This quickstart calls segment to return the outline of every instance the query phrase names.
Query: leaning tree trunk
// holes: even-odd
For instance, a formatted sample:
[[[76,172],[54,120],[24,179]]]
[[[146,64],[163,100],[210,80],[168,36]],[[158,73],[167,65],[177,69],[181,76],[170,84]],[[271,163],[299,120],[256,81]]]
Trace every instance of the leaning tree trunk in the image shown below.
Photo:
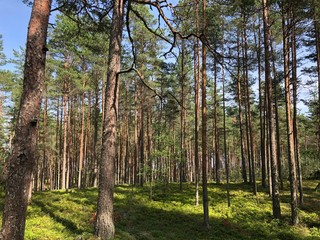
[[[24,69],[23,90],[21,98],[18,120],[15,130],[15,135],[13,143],[13,151],[9,161],[9,170],[6,183],[6,192],[2,226],[0,238],[4,240],[15,240],[24,239],[25,224],[28,201],[28,197],[32,180],[32,175],[36,161],[35,157],[38,119],[40,113],[43,87],[45,76],[46,44],[47,30],[51,4],[51,0],[34,0],[28,31],[26,50],[26,55]]]
[[[119,79],[118,75],[120,71],[121,48],[123,17],[123,0],[115,0],[114,4],[112,22],[109,50],[108,68],[106,88],[105,99],[105,106],[104,110],[105,114],[103,121],[102,152],[100,166],[98,192],[97,215],[95,234],[102,239],[110,239],[114,238],[115,230],[113,214],[114,173],[115,174],[114,164],[116,156],[116,143],[117,131],[116,127],[117,123],[118,101],[119,93]]]

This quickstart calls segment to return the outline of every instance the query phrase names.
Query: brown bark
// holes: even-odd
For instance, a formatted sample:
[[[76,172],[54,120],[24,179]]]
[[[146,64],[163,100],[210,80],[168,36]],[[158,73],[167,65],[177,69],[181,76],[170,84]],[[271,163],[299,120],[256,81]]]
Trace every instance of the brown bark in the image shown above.
[[[228,207],[232,206],[231,205],[230,196],[230,191],[229,180],[230,182],[229,175],[229,155],[227,152],[227,144],[226,125],[226,109],[225,100],[226,102],[225,95],[225,78],[224,59],[224,34],[222,37],[222,67],[222,88],[223,108],[223,125],[224,145],[224,153],[225,165],[226,175],[227,187],[226,185],[227,191],[227,197]]]
[[[219,150],[218,127],[218,108],[217,89],[217,57],[218,56],[214,55],[214,93],[213,99],[214,103],[213,112],[214,110],[213,129],[213,151],[215,162],[215,175],[216,183],[219,184],[221,183],[221,167]],[[215,48],[216,50],[216,45]]]
[[[283,189],[283,185],[282,168],[281,156],[280,139],[280,129],[279,118],[278,107],[279,109],[278,102],[278,90],[279,86],[278,81],[276,78],[276,65],[275,67],[276,59],[276,54],[273,48],[272,44],[270,44],[272,56],[272,70],[275,81],[274,92],[275,115],[275,121],[276,141],[276,147],[277,155],[276,153],[277,158],[278,174],[280,182],[280,189]]]
[[[291,113],[292,109],[291,108],[291,98],[290,85],[289,54],[289,36],[288,38],[289,33],[288,28],[286,23],[284,7],[282,7],[282,14],[283,42],[283,50],[284,62],[285,84],[285,89],[286,111],[287,132],[288,150],[288,155],[289,177],[290,182],[291,204],[291,223],[295,225],[298,223],[297,200],[297,186],[295,156],[294,140],[292,116]]]
[[[258,194],[257,193],[257,187],[255,175],[255,166],[254,149],[252,123],[252,117],[250,99],[249,83],[248,56],[248,44],[247,33],[246,18],[245,14],[243,14],[243,18],[244,26],[243,30],[244,44],[244,58],[245,82],[245,86],[246,104],[248,123],[247,121],[248,129],[248,137],[249,141],[248,150],[248,154],[250,157],[249,164],[251,175],[253,190],[254,195]],[[250,149],[250,154],[249,152]],[[251,167],[250,165],[251,162]]]
[[[200,40],[196,39],[194,44],[194,55],[195,53],[194,62],[194,82],[195,90],[194,88],[195,93],[194,97],[195,103],[195,108],[194,112],[195,116],[194,127],[194,156],[195,176],[195,204],[198,205],[199,203],[199,125],[198,121],[199,117],[199,91],[200,87],[199,60],[199,41]]]
[[[62,170],[61,183],[61,189],[66,189],[66,181],[67,155],[67,114],[67,99],[68,99],[66,91],[66,79],[64,83],[63,103],[63,142],[62,161],[62,167],[61,172]]]
[[[113,215],[114,176],[115,172],[114,166],[115,162],[116,154],[117,121],[119,90],[119,76],[121,60],[121,51],[122,31],[124,11],[123,0],[115,0],[114,4],[111,31],[108,62],[109,69],[108,67],[105,98],[105,106],[104,110],[105,114],[103,121],[102,158],[100,164],[97,211],[97,218],[95,228],[95,234],[102,239],[110,239],[114,238],[115,230]]]
[[[241,77],[240,67],[241,69],[240,62],[240,46],[239,35],[237,38],[237,50],[238,54],[237,61],[237,91],[238,111],[239,124],[240,136],[241,156],[242,176],[244,183],[247,183],[248,182],[247,177],[246,165],[245,150],[244,140],[243,125],[242,102]]]
[[[293,132],[295,153],[296,171],[297,178],[298,182],[299,198],[299,204],[302,205],[303,203],[303,184],[302,179],[301,166],[300,153],[298,128],[297,115],[297,95],[298,87],[297,70],[297,66],[296,39],[296,35],[295,31],[296,27],[292,26],[291,44],[292,54],[292,70],[293,102]],[[292,18],[292,22],[295,23],[295,18],[293,14]],[[297,223],[297,221],[293,221],[293,224]]]
[[[256,48],[257,56],[258,71],[259,93],[259,115],[260,137],[260,153],[261,173],[261,177],[262,187],[266,189],[266,159],[265,140],[265,132],[264,115],[265,111],[264,110],[263,103],[264,105],[262,90],[261,67],[262,69],[261,58],[261,29],[260,25],[261,21],[259,20],[261,19],[259,16],[258,29],[258,35],[254,30],[254,36]]]
[[[268,117],[270,153],[270,165],[271,175],[272,193],[272,197],[273,215],[276,219],[281,217],[280,201],[280,196],[278,186],[278,180],[276,148],[275,127],[274,114],[272,96],[272,86],[270,70],[270,62],[271,58],[270,51],[270,42],[271,36],[269,22],[269,5],[268,0],[263,0],[263,9],[264,31],[265,58],[265,70],[266,86],[266,90],[268,102]]]
[[[81,95],[81,130],[79,138],[80,138],[79,155],[79,159],[78,178],[78,182],[77,184],[78,188],[81,188],[83,183],[82,184],[83,175],[82,177],[83,168],[84,156],[84,152],[85,128],[85,94],[84,91]],[[86,84],[85,79],[83,79],[82,87],[84,88]]]
[[[317,68],[318,87],[318,109],[317,107],[318,113],[318,143],[317,147],[319,155],[320,153],[320,27],[319,14],[315,14],[314,19],[314,29],[315,33],[316,49]]]
[[[209,227],[209,213],[207,185],[207,126],[206,97],[207,77],[206,68],[207,52],[207,48],[205,43],[203,41],[202,46],[202,70],[201,68],[202,76],[202,108],[201,106],[202,114],[202,190],[203,204],[204,220],[204,224],[208,229]],[[206,4],[207,6],[206,0],[204,0],[202,4],[203,4],[203,14],[202,31],[205,36],[206,33],[206,29],[207,25],[206,20]]]
[[[6,184],[6,192],[4,209],[3,213],[2,228],[0,238],[4,240],[20,240],[24,239],[24,235],[27,205],[28,205],[28,196],[30,189],[30,185],[32,181],[32,174],[36,163],[35,158],[37,131],[38,120],[41,107],[41,101],[45,75],[46,45],[47,30],[51,4],[51,0],[34,0],[28,31],[25,64],[24,69],[23,90],[21,99],[18,119],[15,130],[15,135],[13,143],[13,151],[9,161],[9,172]]]

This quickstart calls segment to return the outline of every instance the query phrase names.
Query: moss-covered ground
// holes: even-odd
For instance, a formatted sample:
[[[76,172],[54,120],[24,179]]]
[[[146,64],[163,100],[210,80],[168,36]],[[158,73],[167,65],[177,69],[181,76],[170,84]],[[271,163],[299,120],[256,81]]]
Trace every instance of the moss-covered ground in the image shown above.
[[[147,240],[160,239],[184,240],[209,239],[233,240],[250,239],[254,240],[277,239],[289,240],[310,239],[320,239],[320,190],[314,191],[317,181],[306,181],[304,191],[305,195],[303,207],[299,210],[300,224],[294,227],[290,225],[290,207],[288,203],[290,198],[288,191],[281,191],[281,197],[282,219],[276,220],[272,218],[272,212],[271,199],[264,191],[260,191],[257,196],[252,195],[250,186],[242,184],[231,184],[231,207],[227,207],[226,192],[226,185],[209,184],[210,212],[210,229],[203,227],[202,205],[195,206],[194,195],[194,185],[185,183],[181,192],[178,184],[158,184],[153,187],[153,195],[150,201],[149,196],[149,188],[134,187],[126,185],[117,186],[115,193],[115,207],[116,239],[143,239]],[[96,208],[97,190],[93,189],[80,190],[72,189],[67,192],[61,191],[51,191],[35,193],[28,210],[25,239],[96,239],[93,234],[93,217]],[[3,193],[0,193],[0,211],[2,216],[3,202]]]

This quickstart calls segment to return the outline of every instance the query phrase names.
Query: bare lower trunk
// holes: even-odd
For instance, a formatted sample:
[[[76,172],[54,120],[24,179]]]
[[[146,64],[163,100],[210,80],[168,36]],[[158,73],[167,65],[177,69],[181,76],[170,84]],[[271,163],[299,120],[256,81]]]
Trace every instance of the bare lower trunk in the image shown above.
[[[4,240],[20,240],[24,239],[24,235],[27,205],[28,205],[28,195],[30,191],[30,185],[32,181],[32,174],[36,163],[35,158],[37,131],[38,120],[41,107],[41,101],[44,82],[45,70],[46,42],[48,22],[51,4],[51,0],[34,0],[28,31],[24,72],[23,88],[18,119],[15,131],[15,135],[13,143],[13,151],[9,161],[9,172],[6,184],[6,192],[4,209],[3,214],[2,228],[0,238]]]
[[[203,42],[202,47],[202,102],[202,156],[202,189],[203,205],[204,219],[204,223],[207,228],[209,228],[209,213],[207,185],[207,123],[206,100],[206,90],[207,80],[206,65],[207,51],[206,46]],[[206,32],[206,0],[204,0],[203,3],[203,24],[202,29],[204,35]]]
[[[264,29],[264,33],[265,55],[265,71],[266,85],[266,89],[268,104],[268,116],[269,130],[270,166],[272,191],[272,195],[273,215],[276,219],[281,217],[280,201],[280,196],[278,186],[277,158],[276,144],[275,129],[275,125],[273,105],[272,96],[272,86],[270,70],[270,62],[271,58],[270,51],[270,43],[271,35],[270,37],[269,14],[269,8],[267,0],[263,0],[263,7]]]
[[[118,103],[119,89],[119,76],[118,76],[120,69],[122,30],[123,20],[123,0],[115,0],[114,5],[109,50],[109,60],[108,58],[109,66],[107,76],[105,104],[104,110],[105,114],[103,121],[103,127],[102,158],[100,163],[99,182],[98,192],[97,215],[95,234],[102,239],[110,239],[114,238],[115,230],[113,215],[113,204],[114,182],[116,150],[117,124]]]

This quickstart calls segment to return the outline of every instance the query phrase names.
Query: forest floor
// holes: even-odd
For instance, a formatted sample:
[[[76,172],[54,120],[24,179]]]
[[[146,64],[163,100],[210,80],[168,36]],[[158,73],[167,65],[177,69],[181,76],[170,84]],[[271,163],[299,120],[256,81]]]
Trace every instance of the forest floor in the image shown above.
[[[115,192],[115,207],[116,239],[124,240],[129,239],[149,240],[162,239],[183,240],[212,239],[233,240],[250,239],[254,240],[263,239],[278,240],[320,239],[320,190],[314,191],[319,181],[306,181],[304,189],[304,205],[299,211],[300,224],[295,227],[290,226],[290,207],[288,203],[290,198],[289,191],[281,191],[281,200],[282,220],[276,220],[272,218],[271,198],[264,191],[255,196],[251,193],[251,187],[244,184],[232,183],[230,187],[231,201],[231,207],[227,207],[226,185],[209,184],[210,216],[210,228],[206,229],[203,225],[202,205],[195,206],[194,185],[187,183],[183,184],[183,191],[179,191],[179,184],[158,184],[153,187],[152,200],[149,201],[150,187],[134,187],[127,185],[117,186]],[[25,239],[96,239],[93,234],[93,218],[96,206],[97,194],[97,189],[91,188],[86,190],[50,191],[35,193],[28,210]],[[3,192],[0,192],[0,213],[2,216],[3,202]]]

